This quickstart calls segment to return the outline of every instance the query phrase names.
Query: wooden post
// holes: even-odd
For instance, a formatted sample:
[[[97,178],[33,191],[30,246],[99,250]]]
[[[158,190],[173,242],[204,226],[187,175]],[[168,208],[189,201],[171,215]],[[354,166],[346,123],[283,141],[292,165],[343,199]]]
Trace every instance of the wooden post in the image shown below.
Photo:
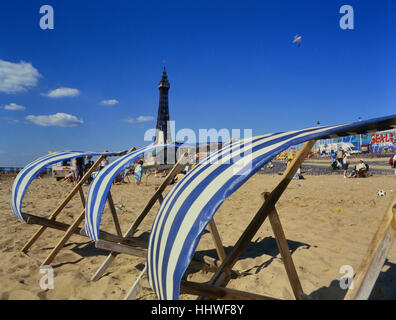
[[[59,241],[45,260],[43,261],[42,266],[50,264],[58,253],[63,247],[67,241],[74,233],[84,218],[85,216],[85,207],[84,209],[74,222],[70,226],[66,231],[62,238]]]
[[[124,238],[131,237],[136,231],[138,227],[144,219],[154,205],[156,201],[159,201],[161,205],[163,198],[162,193],[172,180],[177,171],[180,166],[182,161],[188,154],[188,152],[185,152],[180,159],[174,166],[171,171],[160,186],[153,195],[135,221],[132,225],[127,231],[124,235]],[[107,257],[103,263],[92,277],[90,281],[97,281],[103,275],[105,271],[110,265],[114,260],[118,253],[116,252],[111,252]]]
[[[119,222],[114,204],[110,191],[109,190],[108,199],[107,199],[110,209],[112,215],[116,230],[118,236],[122,236],[122,233],[121,228]]]
[[[67,204],[80,189],[83,184],[91,175],[99,165],[102,160],[103,160],[104,156],[100,156],[98,159],[86,173],[82,178],[56,209],[49,217],[49,219],[53,220],[57,219],[56,218],[64,208]],[[37,240],[46,229],[46,226],[41,226],[38,231],[34,234],[24,246],[21,250],[22,252],[27,253],[30,248]]]
[[[135,300],[136,296],[140,290],[141,287],[140,282],[142,278],[146,273],[147,265],[145,265],[144,269],[143,269],[133,285],[128,292],[124,299],[125,300]]]
[[[225,260],[226,256],[226,254],[217,228],[215,222],[213,218],[209,223],[209,228],[215,245],[216,251],[218,255],[220,261],[222,262]]]
[[[160,205],[161,205],[164,199],[161,193],[158,197],[158,201]]]
[[[277,299],[266,296],[238,290],[234,289],[226,288],[205,283],[199,283],[187,281],[182,280],[180,289],[181,293],[197,295],[204,296],[213,299],[236,300],[277,300]]]
[[[85,198],[83,190],[81,184],[79,187],[79,192],[82,203],[83,208],[85,208],[86,203],[85,202]]]
[[[96,249],[97,248],[107,250],[113,252],[123,253],[144,258],[145,257],[147,256],[147,250],[145,249],[139,248],[135,248],[131,246],[121,244],[99,239],[99,240],[95,242]]]
[[[283,262],[291,286],[295,297],[298,300],[307,298],[304,293],[296,270],[290,252],[286,237],[284,233],[280,219],[276,209],[274,208],[268,215],[271,226],[274,233],[275,237]],[[269,193],[264,193],[264,201],[269,195]]]
[[[222,286],[227,284],[230,279],[223,274],[228,273],[235,264],[261,226],[270,212],[273,210],[276,203],[289,184],[293,177],[312,148],[315,142],[316,141],[310,141],[305,143],[299,151],[297,155],[285,172],[280,182],[279,183],[270,194],[256,214],[255,216],[235,245],[232,251],[223,262],[215,274],[209,282],[209,284],[213,284]]]
[[[344,300],[367,300],[369,297],[384,264],[388,254],[396,237],[396,194],[395,194],[387,209],[383,218],[368,248],[368,250],[359,267],[355,275],[353,282],[353,288],[349,288]]]

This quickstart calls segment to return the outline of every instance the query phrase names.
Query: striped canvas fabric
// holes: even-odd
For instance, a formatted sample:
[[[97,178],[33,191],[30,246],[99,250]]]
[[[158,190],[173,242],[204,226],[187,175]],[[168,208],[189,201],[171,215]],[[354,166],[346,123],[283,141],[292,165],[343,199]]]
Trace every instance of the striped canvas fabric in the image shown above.
[[[92,240],[97,241],[99,238],[99,231],[101,218],[108,196],[113,180],[118,174],[120,172],[124,170],[131,164],[146,154],[151,152],[155,149],[158,151],[163,148],[172,145],[163,145],[159,146],[149,145],[147,147],[134,151],[123,156],[113,162],[101,170],[92,182],[88,191],[86,203],[85,232]]]
[[[126,152],[114,153],[106,153],[74,151],[66,151],[64,152],[56,152],[42,157],[36,160],[29,164],[21,170],[15,179],[13,184],[11,196],[11,208],[15,216],[20,219],[24,220],[22,213],[22,201],[25,193],[32,180],[38,176],[47,166],[63,161],[79,157],[92,156],[104,155],[111,156],[117,156]]]
[[[178,183],[169,192],[162,203],[154,221],[149,241],[147,263],[147,272],[150,285],[160,299],[179,299],[181,279],[192,258],[202,233],[221,204],[257,171],[277,155],[291,146],[313,140],[385,130],[396,126],[396,115],[343,125],[311,128],[295,131],[264,135],[233,142],[207,158],[193,169]]]

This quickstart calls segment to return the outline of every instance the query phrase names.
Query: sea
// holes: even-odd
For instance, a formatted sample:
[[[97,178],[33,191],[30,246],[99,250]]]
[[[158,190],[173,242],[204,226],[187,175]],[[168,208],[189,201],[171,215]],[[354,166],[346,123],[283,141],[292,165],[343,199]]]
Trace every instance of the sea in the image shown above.
[[[0,173],[19,173],[23,168],[24,167],[8,166],[0,166]],[[46,169],[46,173],[51,173],[51,167],[47,168]]]

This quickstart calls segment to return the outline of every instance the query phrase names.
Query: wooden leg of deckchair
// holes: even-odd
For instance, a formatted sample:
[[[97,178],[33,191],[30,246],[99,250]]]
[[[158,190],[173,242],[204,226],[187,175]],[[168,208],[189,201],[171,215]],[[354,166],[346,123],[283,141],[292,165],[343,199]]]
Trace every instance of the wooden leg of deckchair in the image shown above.
[[[158,197],[158,201],[160,205],[161,205],[164,199],[161,193]]]
[[[230,254],[226,258],[212,278],[208,283],[220,286],[224,286],[229,282],[229,277],[225,276],[235,264],[263,223],[270,212],[273,210],[276,203],[285,190],[300,166],[314,145],[315,141],[310,141],[305,143],[298,153],[296,157],[287,169],[279,183],[270,194],[253,219],[239,239]]]
[[[217,228],[215,222],[213,218],[209,223],[209,229],[212,236],[219,259],[222,263],[225,260],[226,256],[226,254]]]
[[[268,215],[271,226],[274,233],[277,244],[286,270],[287,275],[293,291],[294,295],[297,300],[303,299],[307,298],[304,293],[296,270],[290,252],[286,237],[284,233],[280,219],[276,209],[274,208]],[[269,193],[264,194],[264,200],[269,196]]]
[[[182,280],[180,289],[181,293],[197,295],[203,295],[212,299],[235,300],[278,300],[271,297],[266,296],[238,290],[234,289],[230,289],[203,283],[199,283],[187,281]],[[142,278],[146,275],[146,265],[124,299],[125,300],[135,300],[135,299],[141,288],[141,282]]]
[[[87,172],[62,202],[56,209],[49,217],[49,219],[53,220],[57,219],[56,218],[64,208],[77,192],[79,192],[81,187],[87,180],[100,164],[104,157],[100,156],[98,159]],[[39,229],[29,240],[23,247],[21,250],[22,252],[27,253],[30,248],[37,240],[46,229],[46,226],[41,226]]]
[[[217,228],[213,217],[212,219],[208,225],[216,250],[219,259],[221,263],[226,259],[226,254]],[[202,300],[204,299],[209,297],[210,298],[209,296],[205,295],[205,298],[204,297],[204,296],[200,296],[199,295],[198,300]],[[232,270],[225,270],[224,273],[228,276],[230,275],[231,271]]]
[[[85,201],[85,198],[83,190],[81,184],[79,187],[79,192],[82,203],[83,208],[85,208],[85,203],[86,205]]]
[[[144,257],[148,256],[147,255],[147,251],[146,249],[138,248],[128,245],[121,244],[99,239],[95,243],[96,248],[107,250],[112,252],[123,253],[135,256]]]
[[[91,278],[91,281],[96,281],[100,279],[106,270],[111,264],[114,260],[118,254],[118,252],[112,252],[114,251],[110,252],[110,253],[102,264]],[[124,234],[123,238],[127,238],[131,236],[130,235],[134,233],[134,230],[132,228],[133,226],[128,229],[128,231]],[[158,197],[158,201],[161,203],[163,199],[161,193]],[[136,230],[137,226],[135,229]]]
[[[111,264],[114,260],[118,254],[117,252],[110,252],[110,253],[106,258],[105,260],[92,277],[91,276],[91,281],[96,281],[100,279],[107,269]]]
[[[181,293],[204,296],[213,299],[236,300],[277,300],[277,299],[244,291],[240,291],[235,289],[231,289],[205,283],[199,283],[187,281],[182,280],[180,288]]]
[[[74,232],[78,227],[84,218],[85,216],[85,208],[80,215],[75,220],[70,226],[63,236],[59,241],[45,260],[43,261],[42,266],[47,265],[48,265],[52,262],[55,257],[63,247],[65,244],[74,233]]]
[[[108,197],[108,202],[113,219],[115,226],[117,234],[117,235],[122,236],[122,232],[121,229],[117,215],[113,200],[110,191]]]
[[[370,296],[372,290],[384,264],[388,254],[396,237],[396,194],[395,194],[387,209],[387,210],[369,246],[366,254],[356,272],[353,282],[353,287],[350,287],[344,299],[347,300],[367,300]]]
[[[163,198],[162,193],[172,180],[176,173],[178,168],[181,166],[182,161],[188,154],[188,152],[185,152],[169,173],[168,175],[149,201],[138,217],[132,225],[127,231],[124,235],[124,239],[125,238],[132,236],[136,231],[138,227],[154,205],[157,200],[162,204]],[[117,252],[111,252],[103,263],[91,278],[91,281],[97,281],[103,275],[105,271],[110,265],[114,260],[117,255]]]
[[[124,299],[125,300],[135,300],[135,299],[141,288],[141,287],[140,283],[142,278],[146,273],[146,264],[144,268],[142,271],[131,288],[130,289]]]
[[[103,274],[107,268],[113,261],[118,253],[114,252],[111,252],[108,256],[104,262],[96,272],[91,279],[91,281],[97,281]],[[109,206],[112,214],[116,229],[117,233],[117,235],[122,236],[121,228],[119,222],[114,205],[111,194],[109,191],[108,202]],[[127,237],[126,235],[124,238]]]

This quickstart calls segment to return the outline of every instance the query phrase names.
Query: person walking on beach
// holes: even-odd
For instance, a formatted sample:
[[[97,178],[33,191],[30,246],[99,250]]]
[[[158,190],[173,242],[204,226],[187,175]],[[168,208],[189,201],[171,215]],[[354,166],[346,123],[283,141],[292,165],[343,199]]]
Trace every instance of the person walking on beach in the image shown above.
[[[333,149],[331,152],[331,166],[333,169],[334,170],[338,169],[337,162],[337,158],[336,153]]]
[[[393,158],[393,168],[395,168],[395,176],[396,174],[396,153]]]
[[[84,159],[83,157],[80,157],[76,158],[76,182],[79,182],[83,176],[84,172]]]
[[[396,154],[394,156],[390,158],[389,162],[392,168],[394,168],[395,170],[394,172],[396,176]]]
[[[293,154],[290,153],[287,158],[286,168],[287,167],[291,164],[291,163],[293,160]]]
[[[337,153],[337,161],[339,162],[341,166],[343,165],[343,161],[344,155],[345,154],[343,148],[341,147],[339,147]]]
[[[350,155],[349,153],[345,153],[344,155],[343,162],[342,166],[344,171],[344,178],[347,178],[348,169],[350,161]]]
[[[143,172],[143,160],[139,160],[139,161],[136,167],[135,168],[134,172],[134,176],[136,184],[136,185],[140,185]]]
[[[92,166],[93,162],[91,162],[91,158],[93,157],[89,156],[86,156],[87,161],[84,166],[84,175]]]

